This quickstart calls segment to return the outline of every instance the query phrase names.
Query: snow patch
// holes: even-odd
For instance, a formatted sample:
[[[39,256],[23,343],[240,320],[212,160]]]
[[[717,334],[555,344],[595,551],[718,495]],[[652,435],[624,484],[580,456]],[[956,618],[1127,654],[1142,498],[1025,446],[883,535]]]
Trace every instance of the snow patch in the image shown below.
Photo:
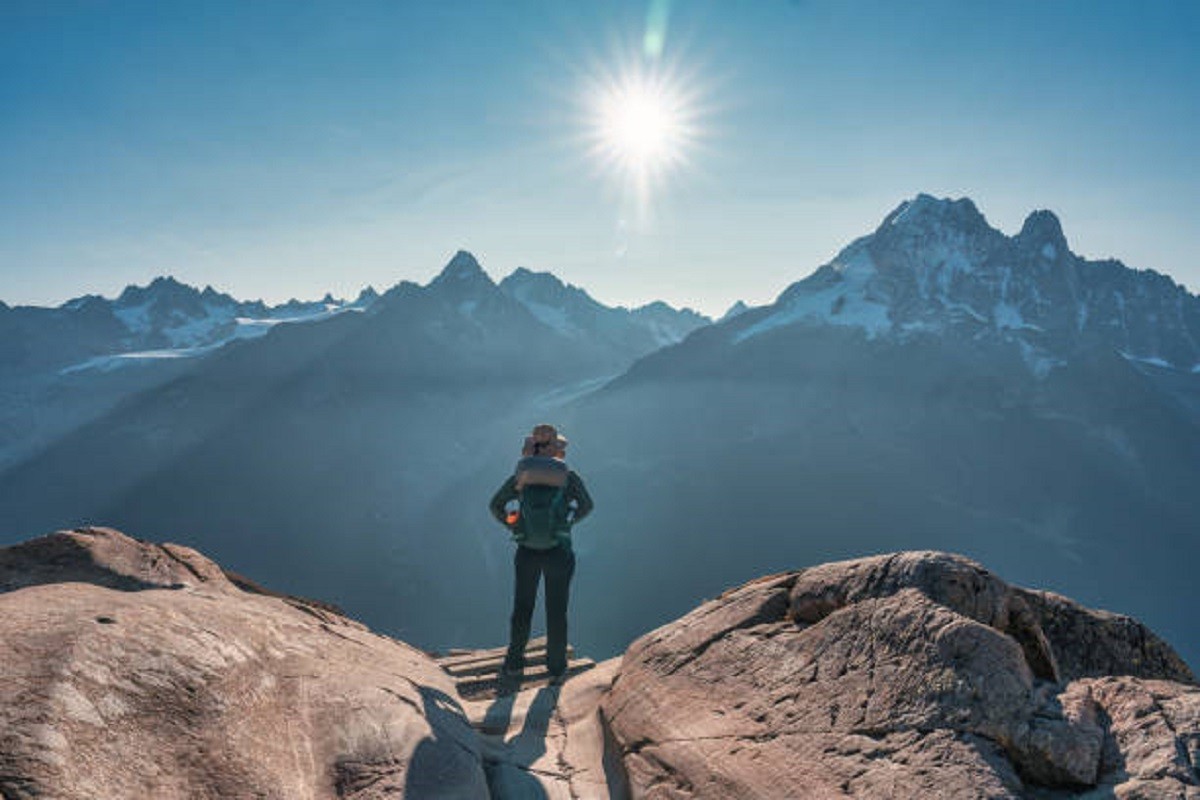
[[[986,316],[978,311],[968,304],[953,302],[944,297],[941,300],[943,306],[947,311],[963,313],[980,323],[987,324],[991,321]]]
[[[999,302],[993,309],[993,318],[995,326],[998,330],[1026,330],[1041,331],[1042,327],[1025,321],[1020,311],[1014,306],[1005,302]]]
[[[234,341],[261,338],[277,325],[283,324],[312,322],[330,318],[346,312],[365,312],[363,307],[326,305],[312,312],[289,316],[260,318],[234,317],[232,309],[221,309],[211,317],[199,318],[176,328],[163,330],[173,345],[190,341],[190,345],[98,356],[81,363],[63,368],[58,374],[65,375],[86,370],[109,371],[131,365],[152,363],[175,359],[195,358],[209,354]],[[228,334],[214,341],[201,344],[203,331],[210,331],[232,321],[233,327]]]
[[[913,206],[913,201],[905,201],[898,212],[893,218],[890,224],[894,226],[900,224],[910,212]]]
[[[1047,260],[1054,260],[1057,256],[1057,250],[1054,244],[1048,242],[1043,245],[1040,251],[1043,258]]]
[[[152,363],[160,361],[192,358],[210,353],[218,349],[227,342],[222,342],[201,347],[155,350],[125,353],[95,357],[79,364],[66,367],[59,371],[60,376],[78,372],[89,371],[107,372],[120,368],[132,365]]]
[[[1122,357],[1129,361],[1167,369],[1174,369],[1173,365],[1166,360],[1158,356],[1137,356],[1124,351],[1118,351]],[[1193,368],[1193,372],[1200,370],[1200,364],[1197,368]]]
[[[132,333],[136,335],[143,335],[149,332],[152,327],[149,317],[149,313],[152,302],[147,302],[140,305],[121,308],[114,308],[114,314],[123,325]]]
[[[864,329],[870,338],[889,332],[892,328],[888,306],[867,298],[867,283],[876,273],[876,268],[866,250],[860,250],[843,264],[833,263],[840,276],[840,281],[787,298],[784,304],[775,304],[778,310],[734,336],[734,342],[739,343],[770,330],[804,321]]]
[[[228,326],[234,319],[234,310],[228,306],[216,307],[205,304],[206,316],[190,319],[184,317],[185,322],[176,326],[164,328],[163,332],[173,348],[181,348],[194,347],[211,342],[221,327]]]

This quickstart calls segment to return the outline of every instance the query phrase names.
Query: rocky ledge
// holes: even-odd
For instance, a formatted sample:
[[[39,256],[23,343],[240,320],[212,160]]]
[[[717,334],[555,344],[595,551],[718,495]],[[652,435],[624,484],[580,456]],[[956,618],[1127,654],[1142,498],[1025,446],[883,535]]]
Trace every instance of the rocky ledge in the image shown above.
[[[327,605],[268,592],[185,547],[143,543],[108,529],[91,528],[45,536],[0,552],[0,798],[383,798],[592,797],[685,798],[1200,798],[1200,691],[1191,672],[1166,643],[1131,618],[1084,608],[1063,597],[1010,586],[969,559],[943,553],[909,552],[819,566],[754,581],[637,640],[622,657],[581,672],[561,688],[531,685],[515,696],[461,698],[452,674],[423,652],[368,630]]]
[[[639,639],[626,651],[619,676],[600,706],[619,747],[634,796],[650,798],[1104,798],[1200,798],[1200,692],[1189,669],[1166,643],[1131,618],[1085,608],[1061,596],[1012,587],[964,557],[934,552],[908,552],[813,567],[752,582]]]
[[[139,542],[113,530],[92,528],[54,534],[0,551],[0,796],[7,800],[31,798],[263,798],[488,797],[478,740],[459,704],[452,680],[423,652],[372,632],[319,603],[261,593],[192,549]]]

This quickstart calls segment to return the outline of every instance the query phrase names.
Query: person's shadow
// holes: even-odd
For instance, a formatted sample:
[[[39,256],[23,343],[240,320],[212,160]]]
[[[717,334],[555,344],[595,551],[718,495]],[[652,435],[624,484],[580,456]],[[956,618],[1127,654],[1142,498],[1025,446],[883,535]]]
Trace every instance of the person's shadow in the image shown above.
[[[466,719],[458,702],[447,694],[428,686],[418,686],[425,717],[432,729],[431,735],[425,737],[415,749],[404,774],[403,796],[444,800],[478,800],[484,790],[487,776],[479,774],[479,750],[477,737]],[[388,761],[381,767],[377,764],[366,764],[339,778],[339,788],[360,789],[372,787],[379,792],[399,787],[384,786],[378,782],[379,772],[385,773],[395,768],[394,762]]]
[[[532,800],[546,800],[548,794],[540,782],[527,769],[546,753],[546,739],[560,691],[559,686],[545,686],[538,691],[526,712],[522,729],[514,736],[505,741],[503,759],[484,763],[492,797],[505,798],[528,798]],[[483,733],[501,737],[507,732],[517,694],[499,696],[486,711],[483,724]]]

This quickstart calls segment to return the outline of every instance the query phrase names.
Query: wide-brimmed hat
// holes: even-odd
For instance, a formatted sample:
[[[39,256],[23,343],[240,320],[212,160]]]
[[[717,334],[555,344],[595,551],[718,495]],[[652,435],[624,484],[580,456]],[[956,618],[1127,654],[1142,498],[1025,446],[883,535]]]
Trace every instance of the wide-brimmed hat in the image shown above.
[[[568,445],[568,440],[560,434],[555,426],[547,423],[543,423],[534,426],[530,435],[526,437],[522,451],[523,455],[533,455],[539,450],[545,451],[550,450],[549,454],[560,458],[565,454],[565,450]]]

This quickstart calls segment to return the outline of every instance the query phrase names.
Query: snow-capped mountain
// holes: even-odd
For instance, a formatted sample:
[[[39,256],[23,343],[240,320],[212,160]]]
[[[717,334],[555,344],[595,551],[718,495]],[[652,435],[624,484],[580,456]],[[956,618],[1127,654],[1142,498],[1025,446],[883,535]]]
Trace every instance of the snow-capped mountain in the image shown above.
[[[554,385],[539,386],[542,391],[568,386],[567,394],[554,396],[554,404],[581,391],[574,383],[592,384],[620,373],[638,358],[708,321],[698,315],[656,303],[634,311],[606,308],[578,289],[556,297],[519,292],[529,302],[522,302],[496,284],[469,252],[458,252],[426,287],[405,280],[381,295],[368,287],[351,303],[328,296],[317,302],[292,301],[276,306],[237,300],[210,287],[200,290],[168,277],[125,289],[116,299],[83,296],[56,308],[0,307],[0,469],[111,410],[122,400],[166,384],[222,353],[234,342],[257,345],[245,356],[246,369],[262,376],[274,374],[271,358],[288,365],[335,347],[350,374],[442,376],[445,380],[473,379],[528,380],[528,372],[541,371]],[[304,335],[283,336],[278,346],[256,347],[269,331],[308,329]],[[519,287],[529,272],[519,270],[504,283],[506,288]],[[544,273],[538,280],[564,288],[554,277]],[[368,325],[325,324],[355,319]],[[554,324],[558,320],[572,320],[573,328]]]
[[[1034,212],[1015,237],[993,230],[971,202],[919,197],[902,204],[873,232],[847,246],[834,260],[783,291],[777,300],[697,331],[680,344],[648,355],[562,420],[579,441],[592,442],[596,492],[621,498],[608,523],[622,541],[592,556],[596,573],[623,576],[625,603],[646,609],[660,602],[658,572],[670,562],[695,597],[767,567],[906,548],[956,549],[999,564],[1037,585],[1069,594],[1109,587],[1095,601],[1133,609],[1152,618],[1200,659],[1194,611],[1200,596],[1191,565],[1200,555],[1195,533],[1200,511],[1200,377],[1196,371],[1200,300],[1160,274],[1074,256],[1051,212]],[[638,559],[624,558],[621,547],[636,548]]]
[[[308,323],[370,307],[377,296],[368,288],[351,304],[328,296],[317,302],[292,301],[271,308],[260,301],[242,302],[208,287],[200,290],[164,276],[145,286],[128,286],[115,300],[93,295],[76,298],[56,308],[0,306],[0,444],[0,469],[69,431],[104,414],[121,401],[169,381],[233,341],[259,338],[282,323]],[[136,364],[153,368],[122,369]]]
[[[260,301],[239,301],[208,286],[200,290],[169,277],[159,277],[146,286],[128,286],[114,301],[97,295],[78,297],[55,308],[23,307],[0,307],[0,326],[6,342],[0,352],[0,371],[17,376],[57,371],[73,372],[112,368],[128,364],[201,355],[232,341],[262,336],[274,326],[286,322],[310,322],[348,311],[361,311],[370,307],[377,295],[369,288],[351,303],[328,296],[314,303],[295,300],[272,307]]]
[[[553,333],[574,339],[582,350],[607,349],[621,363],[677,341],[711,320],[688,309],[678,310],[658,301],[636,309],[612,308],[596,302],[582,289],[565,285],[551,274],[518,269],[497,286],[471,254],[460,250],[425,288],[405,280],[381,296],[369,286],[352,302],[327,296],[315,302],[293,300],[271,307],[260,301],[241,301],[206,286],[202,291],[169,277],[158,277],[146,286],[129,286],[113,301],[93,294],[73,299],[56,308],[0,306],[0,372],[16,375],[46,372],[78,373],[206,355],[233,341],[258,338],[282,323],[314,322],[347,312],[380,310],[417,292],[450,304],[457,313],[480,322],[490,313],[513,314],[513,300]]]
[[[641,355],[667,345],[676,344],[694,330],[710,323],[710,319],[689,309],[676,309],[660,301],[632,309],[605,306],[594,299],[583,289],[563,282],[551,273],[518,268],[499,284],[501,291],[519,302],[541,322],[570,337],[582,340],[603,341]]]
[[[105,369],[155,359],[189,357],[204,354],[235,340],[258,338],[280,323],[312,322],[349,311],[365,311],[377,298],[372,288],[365,289],[353,303],[337,299],[327,293],[322,300],[313,302],[294,300],[271,307],[260,301],[241,302],[226,294],[217,292],[210,286],[201,291],[168,277],[161,277],[145,287],[129,286],[110,305],[111,311],[128,333],[121,338],[116,351],[67,367],[68,370]],[[68,308],[79,301],[70,301]]]
[[[1083,348],[1110,348],[1135,361],[1186,371],[1200,370],[1200,299],[1162,274],[1131,269],[1116,260],[1090,261],[1071,253],[1057,216],[1046,210],[1031,212],[1018,234],[1010,237],[991,227],[969,199],[941,200],[922,194],[896,208],[873,233],[850,244],[834,260],[784,291],[773,305],[739,317],[732,325],[739,342],[782,326],[800,323],[853,327],[875,336],[904,339],[928,334],[1013,343],[1020,348],[1028,365],[1039,375],[1062,365]]]

